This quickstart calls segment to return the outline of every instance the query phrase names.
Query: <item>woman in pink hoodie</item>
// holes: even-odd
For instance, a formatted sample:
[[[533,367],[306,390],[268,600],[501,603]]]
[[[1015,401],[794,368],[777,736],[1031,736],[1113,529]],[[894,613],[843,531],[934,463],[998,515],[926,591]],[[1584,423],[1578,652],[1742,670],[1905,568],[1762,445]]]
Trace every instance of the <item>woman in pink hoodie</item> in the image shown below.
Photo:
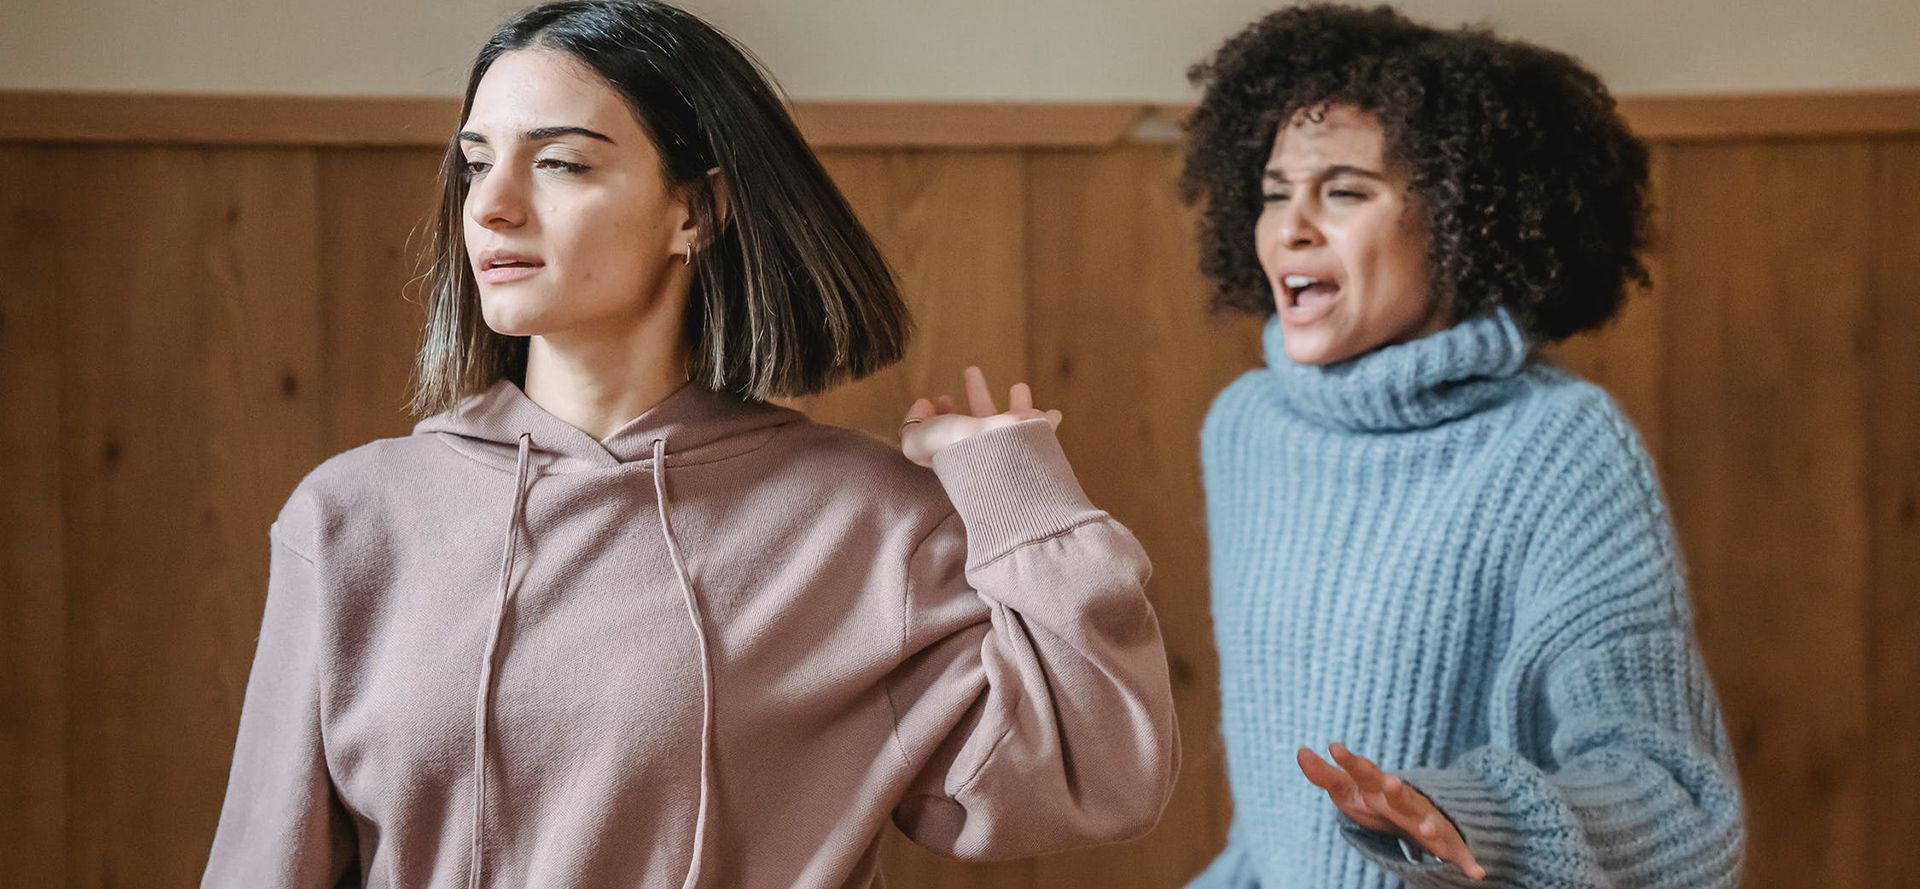
[[[480,50],[447,159],[416,405],[428,417],[407,437],[373,442],[325,462],[295,490],[272,528],[271,581],[223,809],[204,887],[851,887],[877,884],[877,842],[887,819],[924,847],[966,859],[1021,856],[1140,836],[1156,822],[1173,783],[1178,745],[1160,632],[1143,590],[1150,565],[1132,535],[1084,497],[1053,434],[1058,413],[1036,411],[1024,386],[1001,413],[971,372],[968,413],[921,400],[908,411],[901,451],[768,403],[866,374],[900,358],[909,321],[884,263],[748,56],[697,18],[663,3],[568,0],[522,12]]]

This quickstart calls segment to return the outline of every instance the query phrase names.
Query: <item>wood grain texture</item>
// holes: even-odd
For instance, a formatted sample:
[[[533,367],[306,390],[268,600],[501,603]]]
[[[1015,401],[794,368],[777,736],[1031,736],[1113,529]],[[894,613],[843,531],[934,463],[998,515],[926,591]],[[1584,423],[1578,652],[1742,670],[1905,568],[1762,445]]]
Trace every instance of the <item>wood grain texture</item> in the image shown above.
[[[1639,137],[1667,142],[1751,140],[1773,138],[1857,137],[1911,134],[1920,129],[1920,94],[1913,91],[1837,91],[1739,96],[1717,95],[1687,95],[1648,97],[1624,97],[1620,102],[1620,111]]]
[[[454,131],[460,109],[457,98],[371,98],[308,96],[56,92],[0,90],[0,142],[289,146],[303,148],[319,146],[444,146]]]
[[[1873,186],[1869,331],[1866,341],[1869,369],[1862,397],[1868,408],[1866,476],[1861,480],[1867,497],[1871,585],[1867,641],[1873,730],[1868,818],[1877,837],[1920,837],[1920,610],[1914,607],[1920,595],[1920,300],[1914,297],[1920,281],[1920,139],[1878,140],[1873,147],[1874,179]],[[1880,889],[1915,886],[1920,876],[1906,843],[1875,843],[1872,874],[1865,885]]]
[[[966,148],[970,149],[1107,147],[1125,141],[1145,112],[1143,105],[1119,103],[930,103],[813,101],[794,103],[793,114],[810,142],[828,149]]]
[[[79,151],[45,170],[59,182],[74,224],[63,227],[58,266],[65,403],[61,445],[68,456],[64,558],[68,592],[69,881],[72,886],[190,885],[197,880],[219,805],[265,588],[266,528],[289,490],[321,457],[318,412],[297,386],[317,370],[313,160],[311,151],[140,149]]]
[[[1868,471],[1865,343],[1871,314],[1864,247],[1872,242],[1872,150],[1862,142],[1678,147],[1671,157],[1667,421],[1670,491],[1699,611],[1699,633],[1726,708],[1748,799],[1750,872],[1756,884],[1797,885],[1810,873],[1827,886],[1865,886],[1880,834],[1870,809],[1875,722],[1868,682],[1869,554],[1864,489]]]
[[[406,434],[414,422],[408,410],[414,353],[420,342],[424,315],[426,251],[439,198],[434,188],[439,160],[437,153],[412,149],[325,149],[318,156],[316,176],[319,203],[320,376],[312,383],[325,415],[324,451],[333,454],[375,439]]]
[[[458,97],[355,97],[0,90],[0,142],[391,147],[442,147],[453,131],[459,111]],[[808,140],[820,149],[995,148],[1111,148],[1143,131],[1158,134],[1191,111],[1191,103],[1036,103],[800,101],[790,107]],[[1786,138],[1890,136],[1920,134],[1920,90],[1627,97],[1620,100],[1621,112],[1640,138],[1667,142]]]
[[[72,219],[62,212],[59,184],[44,174],[60,152],[43,146],[0,146],[0,243],[11,245],[14,272],[0,291],[0,449],[7,463],[0,475],[0,500],[7,514],[0,522],[0,817],[0,861],[6,861],[7,880],[30,886],[66,886],[67,750],[67,591],[63,555],[64,527],[60,323],[61,291],[52,271],[58,268],[64,228]]]

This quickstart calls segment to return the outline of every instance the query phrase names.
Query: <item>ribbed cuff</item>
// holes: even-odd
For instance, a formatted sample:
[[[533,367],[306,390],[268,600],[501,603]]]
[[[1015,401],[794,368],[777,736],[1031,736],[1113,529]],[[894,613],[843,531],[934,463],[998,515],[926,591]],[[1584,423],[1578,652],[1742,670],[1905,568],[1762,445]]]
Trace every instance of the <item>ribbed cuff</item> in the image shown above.
[[[1452,821],[1487,874],[1487,880],[1473,881],[1448,862],[1409,862],[1396,837],[1368,829],[1342,816],[1340,820],[1341,833],[1355,849],[1412,887],[1482,887],[1501,884],[1498,875],[1511,872],[1513,845],[1511,841],[1514,823],[1511,804],[1491,786],[1468,773],[1453,769],[1412,769],[1395,774],[1426,796]]]
[[[948,446],[935,455],[933,468],[962,520],[968,535],[969,564],[988,562],[1020,546],[1055,535],[1104,515],[1087,500],[1048,421],[1035,419],[978,434]]]

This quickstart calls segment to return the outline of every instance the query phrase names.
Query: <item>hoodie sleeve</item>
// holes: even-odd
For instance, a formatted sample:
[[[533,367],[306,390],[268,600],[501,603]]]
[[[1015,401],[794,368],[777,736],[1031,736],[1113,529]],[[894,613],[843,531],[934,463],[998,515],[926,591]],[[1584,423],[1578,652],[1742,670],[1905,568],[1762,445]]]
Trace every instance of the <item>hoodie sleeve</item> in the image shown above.
[[[1447,864],[1409,862],[1394,840],[1341,819],[1348,841],[1399,880],[1416,887],[1731,887],[1737,885],[1743,840],[1741,801],[1728,739],[1704,661],[1694,640],[1678,550],[1650,462],[1624,421],[1606,410],[1580,439],[1588,444],[1542,483],[1557,495],[1540,522],[1517,597],[1524,606],[1495,696],[1491,724],[1517,727],[1443,767],[1407,769],[1399,774],[1450,816],[1488,873],[1485,882],[1471,882]]]
[[[1170,794],[1179,755],[1173,705],[1162,636],[1144,590],[1151,565],[1130,532],[1087,501],[1049,425],[1037,419],[972,437],[940,452],[933,467],[956,510],[913,550],[909,562],[901,665],[888,681],[899,743],[915,777],[893,820],[912,840],[941,854],[968,859],[1012,858],[1134,838],[1153,828]]]
[[[354,834],[347,814],[337,798],[324,760],[319,716],[321,665],[319,656],[321,627],[315,566],[310,559],[285,544],[279,523],[273,530],[268,593],[260,634],[242,710],[227,792],[202,885],[203,889],[320,889],[358,885]]]

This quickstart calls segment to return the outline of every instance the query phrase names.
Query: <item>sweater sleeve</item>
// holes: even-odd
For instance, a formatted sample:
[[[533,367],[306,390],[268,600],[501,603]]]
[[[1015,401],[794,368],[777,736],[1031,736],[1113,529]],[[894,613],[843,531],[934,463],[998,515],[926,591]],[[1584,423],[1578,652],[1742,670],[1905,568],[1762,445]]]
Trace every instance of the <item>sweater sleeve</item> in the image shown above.
[[[1610,418],[1589,442],[1599,442],[1544,478],[1556,500],[1544,513],[1519,586],[1515,639],[1492,696],[1493,743],[1470,751],[1444,768],[1412,768],[1398,773],[1450,816],[1489,875],[1484,882],[1471,882],[1446,863],[1410,863],[1394,840],[1343,820],[1343,833],[1361,852],[1407,884],[1419,887],[1731,887],[1737,884],[1743,840],[1741,804],[1731,753],[1710,679],[1694,639],[1677,547],[1651,465],[1624,420]]]
[[[974,436],[937,455],[934,468],[956,511],[933,529],[910,556],[900,665],[888,682],[900,747],[914,776],[893,820],[914,841],[944,855],[973,859],[1011,858],[1129,839],[1151,830],[1169,798],[1179,755],[1171,689],[1159,626],[1144,591],[1150,567],[1142,548],[1123,526],[1087,502],[1049,425],[1037,420]]]
[[[244,700],[225,801],[202,883],[203,889],[327,889],[358,885],[354,834],[346,812],[336,795],[324,760],[319,715],[321,666],[319,657],[321,624],[316,603],[318,588],[314,563],[282,542],[278,524],[273,533],[268,594],[258,643]]]

